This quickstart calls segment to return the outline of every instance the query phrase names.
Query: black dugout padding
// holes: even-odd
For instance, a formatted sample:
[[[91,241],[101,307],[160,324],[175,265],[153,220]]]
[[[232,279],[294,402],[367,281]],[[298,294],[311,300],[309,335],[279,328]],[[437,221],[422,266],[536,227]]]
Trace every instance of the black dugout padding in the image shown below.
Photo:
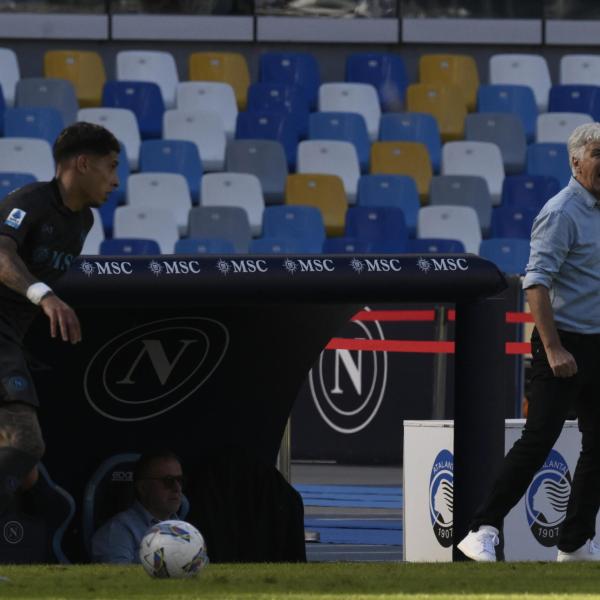
[[[158,445],[170,447],[191,463],[201,460],[203,453],[235,446],[271,464],[275,462],[285,424],[306,375],[323,348],[353,314],[366,303],[449,302],[457,303],[455,489],[462,485],[457,498],[476,496],[488,470],[490,461],[504,454],[497,432],[503,429],[503,413],[496,415],[493,364],[504,345],[493,301],[482,301],[506,289],[504,277],[492,263],[471,255],[320,256],[253,256],[196,257],[172,256],[127,258],[83,256],[56,287],[56,292],[76,309],[82,323],[83,343],[73,346],[49,338],[47,320],[42,316],[36,320],[27,341],[41,404],[40,413],[48,448],[45,461],[57,481],[80,500],[85,481],[101,460],[116,452],[139,452]],[[487,429],[487,439],[477,438],[478,448],[461,440],[471,437],[471,415],[478,415],[478,427]],[[458,518],[462,510],[457,499],[455,525],[459,532],[464,525]],[[475,332],[487,339],[485,346],[476,339]]]

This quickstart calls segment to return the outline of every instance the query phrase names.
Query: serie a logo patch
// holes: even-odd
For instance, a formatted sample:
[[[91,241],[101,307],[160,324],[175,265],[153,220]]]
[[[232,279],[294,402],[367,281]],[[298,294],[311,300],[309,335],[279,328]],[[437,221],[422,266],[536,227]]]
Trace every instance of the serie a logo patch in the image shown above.
[[[27,213],[20,209],[14,207],[9,214],[4,223],[8,226],[17,229],[20,227]]]

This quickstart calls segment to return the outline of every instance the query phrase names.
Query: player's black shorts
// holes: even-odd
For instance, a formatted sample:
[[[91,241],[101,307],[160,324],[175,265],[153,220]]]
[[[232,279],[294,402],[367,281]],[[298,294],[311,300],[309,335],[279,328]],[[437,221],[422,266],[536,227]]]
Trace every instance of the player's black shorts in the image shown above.
[[[21,402],[35,406],[39,406],[38,398],[24,354],[22,346],[18,338],[10,328],[0,320],[0,403],[7,402]]]

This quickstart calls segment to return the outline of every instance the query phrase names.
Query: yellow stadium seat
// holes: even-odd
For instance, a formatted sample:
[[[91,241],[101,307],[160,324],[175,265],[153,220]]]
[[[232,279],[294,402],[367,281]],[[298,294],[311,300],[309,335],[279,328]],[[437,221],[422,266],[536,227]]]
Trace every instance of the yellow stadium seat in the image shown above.
[[[479,77],[476,63],[473,56],[453,54],[425,54],[420,57],[419,66],[419,82],[424,83],[435,83],[445,85],[456,85],[461,89],[468,110],[473,112],[476,108],[477,94],[479,83]]]
[[[432,175],[432,167],[427,148],[424,144],[416,142],[376,142],[371,145],[371,174],[389,174],[408,175],[415,180],[422,204],[426,203],[430,183]]]
[[[73,83],[78,101],[81,108],[90,107],[96,107],[101,105],[102,91],[106,78],[104,65],[99,53],[91,51],[69,50],[52,50],[46,52],[44,56],[44,77],[66,79]]]
[[[464,124],[467,113],[463,95],[457,86],[421,83],[408,85],[407,94],[407,112],[422,112],[432,114],[437,120],[442,141],[452,141],[464,138]]]
[[[230,84],[233,88],[239,111],[246,108],[248,86],[250,85],[250,77],[247,63],[245,58],[241,53],[218,52],[196,52],[189,55],[189,79],[193,81],[216,81]]]
[[[327,236],[340,236],[344,233],[346,213],[348,205],[342,179],[336,175],[322,174],[292,174],[287,177],[285,192],[285,203],[292,205],[307,205],[319,208],[322,214]]]

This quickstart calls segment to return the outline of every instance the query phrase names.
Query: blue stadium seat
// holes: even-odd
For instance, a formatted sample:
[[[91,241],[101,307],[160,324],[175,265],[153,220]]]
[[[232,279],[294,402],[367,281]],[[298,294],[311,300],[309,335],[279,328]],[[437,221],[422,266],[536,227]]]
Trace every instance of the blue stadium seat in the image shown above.
[[[299,139],[299,135],[293,119],[290,115],[283,113],[273,113],[266,111],[259,111],[255,112],[240,112],[237,119],[235,139],[269,139],[278,141],[282,144],[286,154],[288,165],[291,170],[295,170],[296,158],[296,152]]]
[[[561,188],[567,185],[571,176],[567,145],[559,143],[534,143],[528,146],[527,153],[526,172],[530,175],[542,175],[555,177],[558,181]]]
[[[140,172],[162,172],[182,174],[186,178],[193,201],[198,203],[200,192],[200,182],[203,172],[203,166],[199,154],[197,145],[193,142],[181,140],[146,140],[141,143],[140,154]]]
[[[501,205],[493,208],[492,217],[491,238],[516,238],[529,240],[531,235],[531,228],[537,212],[529,208],[506,206]]]
[[[354,53],[347,56],[345,70],[345,82],[373,84],[377,91],[383,111],[398,111],[403,109],[408,79],[404,62],[401,56],[397,54],[372,52],[374,53]]]
[[[516,274],[521,275],[525,273],[525,268],[529,258],[530,247],[529,240],[518,238],[490,238],[481,242],[479,255],[483,258],[487,259],[495,263],[501,271],[510,274]]]
[[[6,109],[6,103],[4,95],[1,84],[0,87],[0,136],[4,136],[4,113]]]
[[[55,108],[46,107],[32,108],[21,107],[17,108],[7,108],[4,113],[4,135],[7,137],[26,137],[42,139],[46,140],[52,146],[58,135],[62,130],[64,126],[61,113]]]
[[[371,252],[405,252],[408,239],[408,234],[403,211],[395,207],[372,207],[356,206],[348,209],[346,220],[345,236],[371,242]]]
[[[334,237],[326,239],[323,245],[323,253],[328,254],[342,254],[365,253],[371,252],[371,243],[366,240],[361,240],[356,238],[343,236],[345,237]]]
[[[284,238],[265,237],[252,240],[249,251],[250,254],[310,254],[314,253],[314,247],[311,240]]]
[[[29,183],[35,182],[36,178],[32,174],[24,173],[0,172],[0,200],[4,199],[10,192],[23,186]]]
[[[100,255],[120,256],[161,255],[159,243],[154,240],[149,239],[127,238],[114,238],[103,240],[100,245]]]
[[[498,113],[511,113],[516,114],[520,117],[528,143],[535,139],[536,123],[538,112],[535,97],[531,88],[524,85],[499,85],[480,85],[478,89],[478,112],[487,113],[487,112]]]
[[[107,81],[104,85],[102,95],[102,107],[123,108],[132,110],[136,117],[142,139],[160,138],[162,134],[162,125],[165,106],[160,88],[156,83],[136,81]]]
[[[325,228],[322,215],[318,208],[311,206],[293,205],[285,206],[270,206],[265,208],[263,219],[263,236],[267,238],[279,238],[293,241],[296,240],[305,244],[305,253],[320,253],[325,239]]]
[[[410,141],[423,143],[427,148],[434,172],[439,173],[441,162],[441,139],[437,120],[431,114],[412,112],[405,113],[391,113],[382,115],[380,122],[379,141]]]
[[[127,182],[130,172],[129,163],[124,145],[120,143],[120,152],[118,169],[119,185],[117,189],[110,194],[107,200],[99,209],[101,215],[104,232],[109,239],[112,235],[114,220],[114,214],[117,207],[124,204],[126,192]]]
[[[400,208],[404,212],[405,223],[411,238],[416,235],[417,218],[420,204],[418,191],[413,177],[402,175],[381,175],[365,175],[361,176],[358,183],[357,202],[358,206],[375,207],[384,207],[388,206]]]
[[[529,208],[538,212],[546,202],[560,191],[560,185],[557,179],[551,176],[535,175],[525,175],[519,175],[507,176],[503,183],[501,204],[509,206]]]
[[[370,152],[371,145],[364,117],[358,113],[326,112],[318,112],[310,114],[308,138],[312,140],[328,140],[347,141],[353,143],[356,149],[360,166],[362,172],[367,172],[369,168]]]
[[[549,112],[568,112],[583,113],[591,115],[594,121],[600,120],[600,87],[591,85],[555,85],[551,87],[549,95]]]
[[[465,248],[463,243],[457,240],[432,238],[408,239],[407,250],[408,253],[422,254],[423,253],[465,253]]]
[[[177,241],[174,248],[176,254],[186,254],[190,255],[201,254],[232,254],[236,253],[235,247],[232,241],[222,238],[185,238]]]
[[[309,104],[310,110],[315,110],[317,106],[318,89],[321,83],[318,62],[312,54],[300,52],[266,52],[260,55],[259,64],[259,82],[277,82],[296,86],[301,89]]]
[[[251,84],[248,90],[247,110],[251,112],[283,112],[289,114],[295,123],[300,137],[305,139],[308,134],[309,107],[307,99],[299,88],[295,86],[287,84],[275,82],[264,82]]]

